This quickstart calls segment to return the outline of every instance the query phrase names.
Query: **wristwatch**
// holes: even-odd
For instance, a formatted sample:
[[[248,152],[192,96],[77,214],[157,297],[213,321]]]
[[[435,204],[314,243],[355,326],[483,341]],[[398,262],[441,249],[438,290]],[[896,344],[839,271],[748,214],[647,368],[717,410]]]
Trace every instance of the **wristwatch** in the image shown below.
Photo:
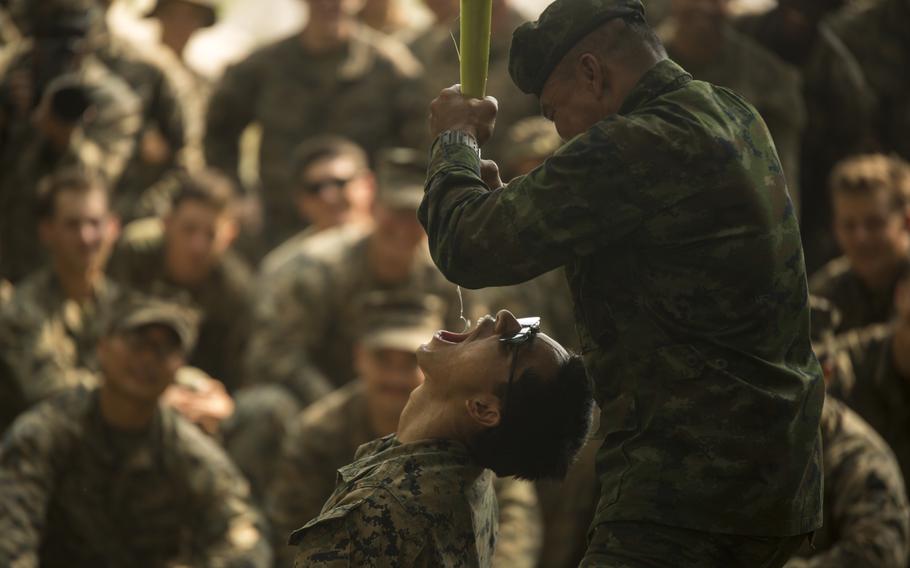
[[[445,130],[438,135],[435,144],[449,145],[456,144],[466,145],[476,152],[479,158],[481,153],[477,140],[471,135],[465,132],[457,130]]]

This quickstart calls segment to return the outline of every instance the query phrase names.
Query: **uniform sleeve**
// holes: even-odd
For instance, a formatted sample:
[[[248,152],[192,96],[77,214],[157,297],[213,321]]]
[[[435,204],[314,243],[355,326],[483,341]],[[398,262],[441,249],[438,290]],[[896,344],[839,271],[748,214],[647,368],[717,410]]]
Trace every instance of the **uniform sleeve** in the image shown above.
[[[311,353],[316,349],[332,316],[330,302],[325,301],[331,290],[328,278],[318,263],[294,263],[258,282],[258,300],[254,307],[253,324],[247,355],[247,380],[253,383],[278,383],[292,391],[305,407],[333,390],[333,383],[312,362]]]
[[[495,479],[494,486],[499,508],[499,517],[498,522],[499,530],[492,564],[493,568],[534,568],[538,564],[543,538],[542,515],[534,485],[530,482],[509,477]]]
[[[202,450],[198,455],[199,463],[191,464],[187,475],[196,476],[193,482],[196,486],[199,498],[198,508],[199,516],[194,526],[198,561],[195,565],[211,568],[235,567],[240,568],[269,568],[272,564],[272,554],[265,531],[263,519],[252,503],[248,484],[219,448],[201,433],[194,430],[191,436],[197,439]],[[185,429],[196,427],[186,424]]]
[[[436,143],[432,153],[425,196],[417,214],[428,234],[433,259],[448,279],[468,288],[476,288],[517,284],[565,264],[576,257],[588,254],[627,235],[640,225],[644,213],[632,197],[629,169],[623,166],[620,149],[609,138],[633,134],[609,127],[598,126],[570,141],[542,165],[526,176],[517,178],[502,188],[490,192],[480,179],[480,158],[466,145]]]
[[[259,83],[258,70],[255,60],[247,59],[227,69],[224,75],[212,94],[208,104],[205,122],[204,149],[206,161],[209,165],[222,171],[235,179],[238,174],[241,135],[246,127],[254,120],[255,100]]]
[[[59,455],[52,426],[55,420],[42,409],[23,414],[11,427],[0,447],[0,528],[0,565],[21,568],[30,568],[39,566],[38,553],[41,541],[41,530],[45,523],[45,516],[55,477],[53,458]]]
[[[331,462],[328,451],[323,446],[332,441],[316,432],[308,431],[305,422],[297,420],[291,427],[285,439],[276,474],[266,496],[266,508],[273,533],[274,548],[279,566],[292,566],[295,553],[295,549],[287,544],[291,533],[318,516],[334,488],[334,472],[323,467],[326,461]]]
[[[438,566],[432,542],[418,530],[414,530],[412,517],[392,496],[382,489],[377,489],[366,499],[340,516],[334,516],[331,511],[321,520],[295,533],[297,548],[296,567],[339,568],[354,568],[369,567],[373,568],[422,567]]]

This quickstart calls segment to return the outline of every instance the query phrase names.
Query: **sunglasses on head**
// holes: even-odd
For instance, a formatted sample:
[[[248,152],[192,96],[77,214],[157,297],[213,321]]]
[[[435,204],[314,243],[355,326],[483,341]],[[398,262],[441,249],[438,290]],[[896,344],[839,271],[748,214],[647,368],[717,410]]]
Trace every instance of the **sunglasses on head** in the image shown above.
[[[518,355],[522,346],[530,342],[540,331],[541,317],[525,317],[517,320],[521,327],[516,333],[499,338],[501,342],[514,350],[512,357],[509,374],[506,392],[502,402],[502,413],[505,414],[507,404],[509,400],[514,377],[518,362]]]
[[[518,318],[517,321],[521,327],[517,332],[511,335],[501,337],[499,341],[512,345],[519,345],[530,341],[540,331],[541,317],[530,317]]]

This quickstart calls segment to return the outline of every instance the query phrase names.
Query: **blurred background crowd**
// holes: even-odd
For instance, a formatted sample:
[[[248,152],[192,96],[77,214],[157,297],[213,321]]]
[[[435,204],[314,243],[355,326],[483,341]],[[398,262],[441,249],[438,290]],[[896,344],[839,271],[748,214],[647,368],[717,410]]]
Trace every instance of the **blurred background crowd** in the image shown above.
[[[68,479],[0,489],[0,505],[18,499],[49,520],[26,532],[20,519],[5,519],[19,530],[0,550],[33,546],[45,558],[95,558],[95,565],[125,566],[138,557],[172,566],[292,566],[287,535],[316,515],[359,444],[393,431],[410,391],[424,380],[413,352],[439,328],[459,329],[486,312],[506,308],[519,315],[541,315],[544,330],[568,347],[577,346],[570,293],[560,270],[508,289],[458,290],[433,265],[416,212],[423,194],[428,139],[428,101],[458,79],[456,0],[0,0],[0,430],[8,435],[0,455],[0,487],[11,470],[62,452],[82,452],[96,442],[114,458],[86,457]],[[910,524],[904,480],[910,473],[910,96],[910,0],[782,0],[777,4],[723,0],[654,0],[645,6],[671,57],[697,78],[730,88],[754,104],[770,128],[800,220],[813,304],[813,334],[832,397],[824,412],[826,526],[794,566],[905,566],[910,552]],[[499,479],[500,530],[494,567],[577,566],[597,498],[593,438],[565,482],[532,483]],[[500,101],[496,132],[482,153],[497,162],[506,180],[533,170],[562,144],[551,123],[539,116],[538,101],[514,87],[507,72],[511,30],[540,13],[545,1],[494,0],[488,93]],[[93,429],[97,410],[92,402],[38,403],[107,388],[142,408],[145,402],[198,426],[204,437],[157,421],[140,436]],[[119,378],[173,364],[176,381],[159,389],[122,388]],[[133,459],[148,451],[191,464],[179,477]],[[149,322],[167,323],[179,342],[140,333]],[[34,430],[43,443],[13,445],[17,435]],[[181,534],[180,540],[137,537],[150,522],[152,535]],[[60,542],[93,542],[94,550],[69,550]],[[125,337],[122,354],[108,343]]]

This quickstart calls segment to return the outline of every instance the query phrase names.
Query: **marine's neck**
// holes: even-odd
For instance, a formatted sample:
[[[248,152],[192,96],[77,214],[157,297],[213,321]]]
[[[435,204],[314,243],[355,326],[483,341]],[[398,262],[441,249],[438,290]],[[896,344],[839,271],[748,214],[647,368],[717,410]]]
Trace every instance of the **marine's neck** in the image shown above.
[[[128,431],[141,431],[147,429],[153,421],[157,407],[157,401],[150,404],[144,401],[139,401],[121,394],[105,385],[99,391],[99,400],[101,415],[105,423],[115,430]]]
[[[410,443],[430,439],[446,439],[457,440],[467,444],[468,437],[461,426],[450,404],[433,396],[422,386],[415,389],[412,394],[400,417],[397,430],[397,437],[402,444]]]
[[[54,264],[54,271],[65,297],[78,303],[82,303],[93,298],[96,290],[99,286],[103,278],[103,273],[99,267],[90,267],[84,270],[71,270],[64,267],[60,261],[55,259]]]

